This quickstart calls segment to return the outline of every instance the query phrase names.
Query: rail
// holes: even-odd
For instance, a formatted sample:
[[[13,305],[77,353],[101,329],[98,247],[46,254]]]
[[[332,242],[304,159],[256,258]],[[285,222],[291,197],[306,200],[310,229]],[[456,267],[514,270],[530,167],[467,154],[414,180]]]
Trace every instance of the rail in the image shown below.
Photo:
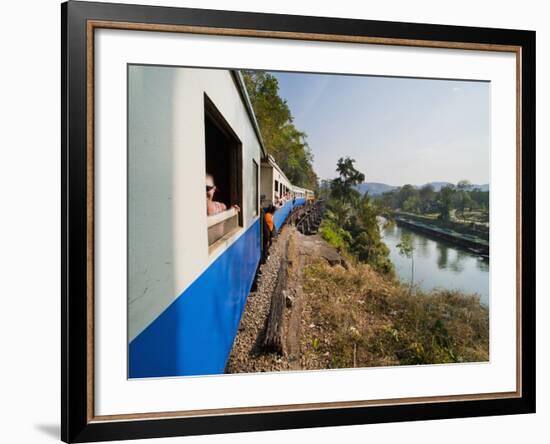
[[[313,203],[306,205],[301,208],[292,215],[291,221],[301,233],[309,235],[317,233],[325,211],[325,206],[324,201],[318,200]]]

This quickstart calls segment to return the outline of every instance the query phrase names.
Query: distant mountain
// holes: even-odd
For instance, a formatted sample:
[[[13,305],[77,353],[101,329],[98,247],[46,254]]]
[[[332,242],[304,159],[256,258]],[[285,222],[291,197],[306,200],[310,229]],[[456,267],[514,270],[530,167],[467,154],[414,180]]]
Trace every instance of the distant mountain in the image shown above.
[[[362,194],[368,192],[370,196],[377,196],[382,194],[386,192],[394,190],[401,187],[386,184],[382,183],[372,182],[365,182],[354,187]],[[436,192],[440,191],[442,187],[451,186],[455,186],[457,185],[450,182],[437,181],[433,182],[419,186],[415,185],[415,188],[419,189],[426,185],[431,185]],[[480,189],[482,191],[489,191],[489,184],[472,184],[466,189],[469,191],[476,189]]]
[[[435,191],[440,191],[442,187],[451,186],[455,186],[457,185],[449,182],[431,182],[427,184],[430,185],[434,188]],[[489,191],[489,184],[471,184],[470,186],[466,188],[467,191],[471,191],[475,189],[478,189],[482,191]],[[416,188],[422,188],[422,186],[418,187]]]
[[[430,182],[430,183],[420,186],[415,187],[417,188],[421,188],[426,185],[430,185],[433,187],[434,191],[438,192],[443,188],[447,186],[454,186],[454,184],[449,182]]]
[[[376,196],[395,189],[399,187],[388,185],[383,183],[369,182],[360,184],[355,187],[362,194],[368,192],[370,196]]]
[[[482,185],[473,184],[470,188],[470,190],[476,189],[476,188],[480,190],[481,191],[489,191],[490,189],[490,185],[488,184],[480,184]]]

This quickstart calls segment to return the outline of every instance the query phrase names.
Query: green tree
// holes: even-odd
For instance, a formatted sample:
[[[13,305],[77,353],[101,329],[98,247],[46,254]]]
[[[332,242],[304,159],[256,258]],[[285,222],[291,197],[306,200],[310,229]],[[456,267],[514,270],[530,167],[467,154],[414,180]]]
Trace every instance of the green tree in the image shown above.
[[[413,185],[409,184],[406,184],[400,188],[397,193],[397,207],[403,209],[404,209],[405,202],[410,198],[411,198],[418,195],[418,192]]]
[[[404,201],[403,206],[403,210],[409,212],[416,213],[420,211],[421,207],[421,201],[418,195],[414,194],[409,197]]]
[[[338,159],[336,170],[340,176],[330,182],[330,198],[327,203],[327,211],[321,226],[321,234],[326,241],[337,248],[342,248],[349,252],[358,260],[372,266],[375,270],[390,275],[394,270],[389,255],[389,250],[382,240],[378,218],[383,208],[366,193],[361,197],[360,193],[354,187],[365,180],[365,176],[354,167],[354,160],[348,157]]]
[[[365,181],[365,175],[357,170],[354,166],[355,160],[348,157],[338,159],[336,171],[339,173],[339,177],[331,181],[331,195],[335,198],[347,203],[357,202],[361,194],[353,187]]]
[[[351,214],[351,206],[347,203],[340,200],[332,200],[330,203],[330,207],[329,211],[330,211],[329,217],[335,221],[339,226],[344,227],[348,224]]]
[[[393,273],[393,266],[389,257],[389,250],[383,241],[380,231],[380,226],[379,219],[381,208],[366,193],[362,198],[356,212],[357,214],[357,226],[353,229],[355,232],[351,247],[356,256],[360,261],[368,263],[375,269],[383,273]]]
[[[307,135],[296,128],[293,122],[293,117],[287,102],[280,97],[278,81],[274,76],[266,72],[256,71],[242,71],[244,80],[261,133],[265,147],[293,184],[315,190],[317,189],[317,176],[313,168],[313,155],[307,141]]]
[[[407,232],[402,232],[400,243],[397,246],[400,254],[410,259],[411,259],[411,281],[409,289],[409,295],[411,294],[414,283],[414,253],[415,247],[413,238],[411,234]]]
[[[393,209],[397,209],[397,193],[394,191],[387,191],[381,195],[376,198],[383,212],[388,212]]]
[[[325,179],[321,180],[319,185],[318,192],[319,198],[324,199],[328,199],[330,196],[330,182],[331,181]]]
[[[423,213],[427,213],[431,211],[433,207],[436,196],[435,190],[432,185],[428,184],[422,187],[419,191],[419,196],[421,204],[421,210]]]
[[[472,200],[468,191],[472,186],[470,181],[464,179],[457,182],[457,190],[455,194],[455,205],[462,219],[465,219],[464,213],[466,208],[471,208]]]
[[[446,222],[450,221],[450,213],[453,208],[453,204],[455,191],[453,187],[449,186],[445,186],[440,190],[439,195],[438,203],[440,215],[439,214],[439,219]]]
[[[457,213],[459,213],[462,219],[466,219],[464,214],[466,209],[471,209],[472,205],[474,202],[471,197],[469,192],[462,190],[457,191],[456,196],[456,203]]]

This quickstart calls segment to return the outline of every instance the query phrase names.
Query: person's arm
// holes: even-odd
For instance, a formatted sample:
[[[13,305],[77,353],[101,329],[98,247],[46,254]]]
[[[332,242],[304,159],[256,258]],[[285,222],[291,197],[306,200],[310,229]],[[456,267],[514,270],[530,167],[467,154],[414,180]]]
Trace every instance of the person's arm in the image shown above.
[[[207,205],[207,213],[209,216],[217,214],[226,210],[227,208],[225,204],[221,202],[214,201],[210,201]]]

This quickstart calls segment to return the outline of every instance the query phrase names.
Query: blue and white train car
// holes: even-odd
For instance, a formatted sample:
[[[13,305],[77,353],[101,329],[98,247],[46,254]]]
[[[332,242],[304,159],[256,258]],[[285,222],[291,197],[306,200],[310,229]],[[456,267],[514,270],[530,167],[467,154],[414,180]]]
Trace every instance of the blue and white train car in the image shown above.
[[[295,186],[294,185],[292,189],[295,202],[295,205],[301,205],[299,206],[306,204],[308,197],[309,196],[313,195],[313,192],[309,190],[299,187]]]
[[[261,194],[263,198],[262,204],[265,208],[273,204],[276,209],[273,219],[275,230],[279,231],[287,218],[294,208],[305,204],[305,192],[308,190],[293,186],[282,170],[277,164],[272,156],[268,155],[262,162],[261,167]]]
[[[261,159],[265,157],[260,133],[240,73],[236,71],[132,65],[128,70],[129,97],[128,106],[128,310],[129,378],[135,378],[223,373],[249,292],[260,260],[260,214],[259,187]],[[209,173],[216,185],[215,200],[224,203],[229,210],[211,216],[207,216],[205,177]]]

